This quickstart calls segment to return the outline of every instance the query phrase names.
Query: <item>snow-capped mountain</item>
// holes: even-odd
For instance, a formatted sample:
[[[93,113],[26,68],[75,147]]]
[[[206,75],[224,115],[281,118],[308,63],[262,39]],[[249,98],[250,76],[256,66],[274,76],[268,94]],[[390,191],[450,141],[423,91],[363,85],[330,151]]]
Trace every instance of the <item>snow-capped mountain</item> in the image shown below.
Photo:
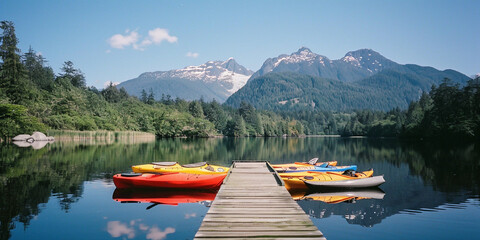
[[[394,67],[398,64],[384,57],[378,53],[370,49],[362,49],[355,51],[348,52],[343,58],[336,60],[331,60],[327,57],[314,53],[306,47],[302,47],[298,51],[288,55],[284,54],[274,58],[270,58],[266,60],[260,70],[259,70],[252,75],[252,79],[270,72],[292,72],[340,80],[348,82],[359,80],[372,75],[384,69]]]
[[[151,88],[157,100],[163,96],[169,95],[173,98],[179,97],[183,99],[192,100],[203,98],[208,101],[215,99],[220,102],[224,102],[229,96],[245,85],[247,81],[254,72],[237,63],[232,57],[224,61],[210,61],[198,66],[190,66],[180,69],[165,71],[160,71],[143,73],[137,78],[123,82],[118,87],[124,87],[129,93],[137,96],[141,95],[142,90],[149,92]]]

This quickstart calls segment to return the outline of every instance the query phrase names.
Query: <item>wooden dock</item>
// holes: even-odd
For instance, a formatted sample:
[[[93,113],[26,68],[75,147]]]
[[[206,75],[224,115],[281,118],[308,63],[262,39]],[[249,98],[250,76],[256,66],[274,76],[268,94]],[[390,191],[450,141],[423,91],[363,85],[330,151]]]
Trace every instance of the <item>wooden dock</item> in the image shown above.
[[[281,179],[267,162],[234,162],[230,171],[211,206],[195,236],[197,240],[210,239],[280,239],[325,239],[323,235],[312,222],[298,204],[294,201],[289,193],[285,188]]]

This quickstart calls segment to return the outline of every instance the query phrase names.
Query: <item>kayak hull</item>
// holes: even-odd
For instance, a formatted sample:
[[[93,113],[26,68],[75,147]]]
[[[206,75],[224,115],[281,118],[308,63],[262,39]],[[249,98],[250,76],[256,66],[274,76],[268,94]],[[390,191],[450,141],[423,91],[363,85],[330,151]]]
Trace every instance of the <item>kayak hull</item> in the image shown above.
[[[220,174],[211,175],[201,174],[168,173],[170,174],[151,174],[145,173],[137,176],[122,176],[122,174],[117,174],[113,176],[114,185],[118,188],[130,188],[134,187],[139,188],[168,188],[191,189],[210,189],[219,188],[227,174],[220,175]]]
[[[309,187],[313,187],[334,188],[361,188],[376,187],[384,183],[385,183],[385,178],[384,180],[383,175],[380,176],[370,177],[367,178],[353,179],[334,181],[305,181],[305,184]]]

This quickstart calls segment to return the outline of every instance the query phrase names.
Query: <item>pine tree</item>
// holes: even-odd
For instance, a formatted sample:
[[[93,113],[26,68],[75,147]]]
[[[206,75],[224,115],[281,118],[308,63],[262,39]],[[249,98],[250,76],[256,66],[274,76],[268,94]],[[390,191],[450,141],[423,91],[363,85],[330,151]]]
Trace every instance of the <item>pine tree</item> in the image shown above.
[[[27,87],[26,74],[24,67],[20,60],[20,50],[17,48],[18,40],[15,34],[15,30],[13,22],[7,21],[2,21],[0,27],[3,31],[2,35],[0,35],[0,56],[3,62],[0,69],[0,87],[11,101],[11,102],[16,103],[21,102],[23,98],[27,98],[29,94]]]
[[[59,76],[66,79],[67,79],[71,82],[73,86],[81,88],[85,88],[86,86],[86,82],[84,74],[78,69],[74,68],[73,64],[74,63],[70,61],[66,61],[63,66],[61,70],[64,72]]]

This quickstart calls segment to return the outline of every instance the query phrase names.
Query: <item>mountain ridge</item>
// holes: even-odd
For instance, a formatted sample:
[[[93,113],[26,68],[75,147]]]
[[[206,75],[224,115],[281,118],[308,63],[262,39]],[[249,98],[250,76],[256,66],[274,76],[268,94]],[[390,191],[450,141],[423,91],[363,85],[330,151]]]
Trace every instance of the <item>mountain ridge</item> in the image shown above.
[[[165,71],[146,72],[141,74],[136,78],[128,80],[119,84],[119,88],[123,87],[131,94],[140,97],[143,90],[148,91],[152,90],[157,101],[163,95],[168,95],[174,98],[178,97],[188,100],[197,100],[201,98],[205,100],[210,101],[214,99],[220,102],[224,102],[229,96],[245,85],[247,81],[254,72],[237,63],[234,58],[230,58],[224,61],[209,61],[203,64],[196,66],[188,66],[184,68]]]
[[[300,72],[304,74],[340,80],[347,82],[353,82],[370,76],[387,68],[398,67],[399,64],[392,61],[386,58],[379,53],[371,49],[361,49],[347,52],[344,57],[334,60],[322,55],[314,53],[307,47],[301,47],[299,50],[289,55],[283,53],[277,57],[267,59],[263,64],[261,68],[252,75],[250,79],[252,79],[270,72]]]
[[[399,64],[370,49],[363,49],[347,52],[344,57],[336,60],[331,60],[326,57],[312,52],[307,47],[303,47],[290,55],[282,54],[274,58],[268,58],[259,70],[253,74],[246,85],[227,99],[225,104],[236,107],[242,101],[248,102],[258,108],[274,110],[302,109],[344,111],[359,109],[370,109],[387,111],[397,107],[406,109],[411,101],[417,100],[423,92],[429,92],[433,84],[439,85],[444,78],[448,78],[461,85],[465,85],[470,78],[463,74],[454,70],[448,69],[441,71],[431,67],[425,67],[413,64]],[[309,81],[317,83],[309,86]],[[322,82],[328,84],[320,88]],[[296,90],[289,91],[288,87]],[[324,103],[330,101],[330,105]]]

